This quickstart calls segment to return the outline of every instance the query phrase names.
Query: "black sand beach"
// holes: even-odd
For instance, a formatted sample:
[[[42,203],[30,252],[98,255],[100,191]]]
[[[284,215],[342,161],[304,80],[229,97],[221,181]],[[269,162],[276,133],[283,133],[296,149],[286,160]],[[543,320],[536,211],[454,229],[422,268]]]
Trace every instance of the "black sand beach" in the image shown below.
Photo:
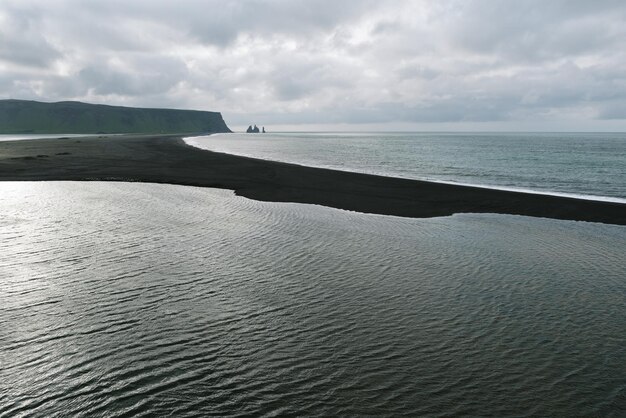
[[[626,205],[622,204],[452,185],[336,171],[254,159],[205,151],[186,145],[179,136],[117,136],[111,137],[44,139],[0,142],[0,181],[43,181],[50,180],[101,181],[133,181],[231,189],[241,196],[264,201],[289,202],[316,204],[360,212],[420,218],[450,215],[456,213],[498,213],[626,225]]]

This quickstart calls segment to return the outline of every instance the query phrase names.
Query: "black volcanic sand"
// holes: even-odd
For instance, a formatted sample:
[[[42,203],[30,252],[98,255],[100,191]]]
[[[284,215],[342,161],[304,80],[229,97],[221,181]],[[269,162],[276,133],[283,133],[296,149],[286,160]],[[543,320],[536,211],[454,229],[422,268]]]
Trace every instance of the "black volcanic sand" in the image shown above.
[[[498,213],[626,225],[626,204],[603,202],[435,183],[337,171],[255,159],[205,151],[186,145],[179,136],[116,136],[105,137],[46,139],[0,142],[0,180],[9,181],[30,180],[133,181],[231,189],[241,196],[264,201],[310,203],[361,212],[410,217],[426,217],[445,216],[457,213]]]

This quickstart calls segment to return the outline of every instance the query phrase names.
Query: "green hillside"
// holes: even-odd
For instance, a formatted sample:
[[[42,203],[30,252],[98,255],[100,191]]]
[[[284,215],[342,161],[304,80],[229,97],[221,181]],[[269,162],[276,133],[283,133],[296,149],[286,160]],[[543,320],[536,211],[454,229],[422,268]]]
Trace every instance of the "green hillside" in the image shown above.
[[[47,103],[12,99],[10,100],[0,100],[0,134],[43,134],[47,133],[72,134],[125,133],[198,133],[231,132],[219,112],[167,109],[137,108],[89,104],[80,102],[67,102]]]

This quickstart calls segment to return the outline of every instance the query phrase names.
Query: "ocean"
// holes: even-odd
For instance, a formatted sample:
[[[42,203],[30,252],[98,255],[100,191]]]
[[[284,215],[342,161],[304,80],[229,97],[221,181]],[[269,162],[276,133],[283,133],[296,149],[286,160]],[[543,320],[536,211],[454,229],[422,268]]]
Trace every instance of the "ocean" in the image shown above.
[[[313,205],[259,202],[239,197],[228,191],[168,185],[104,182],[0,182],[0,416],[325,416],[624,416],[626,412],[626,227],[495,214],[465,214],[429,219],[414,219],[362,214]],[[616,185],[602,189],[582,188],[585,193],[622,196]]]
[[[189,144],[209,150],[297,164],[396,177],[454,183],[501,189],[533,192],[626,203],[626,133],[280,133],[276,134],[218,134],[205,137],[193,137],[186,140]]]

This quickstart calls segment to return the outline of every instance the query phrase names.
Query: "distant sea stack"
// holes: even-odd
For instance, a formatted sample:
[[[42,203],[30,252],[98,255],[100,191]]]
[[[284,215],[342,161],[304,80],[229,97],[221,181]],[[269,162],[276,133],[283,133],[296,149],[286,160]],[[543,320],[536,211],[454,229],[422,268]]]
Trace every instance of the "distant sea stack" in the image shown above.
[[[219,133],[232,132],[225,123],[220,112],[150,108],[138,108],[92,104],[70,101],[51,103],[10,99],[12,100],[0,100],[0,134],[67,134],[159,133],[167,134],[190,133]]]
[[[260,131],[257,125],[252,126],[251,124],[247,129],[246,132],[249,133],[266,133],[265,129],[263,126],[261,131]]]

